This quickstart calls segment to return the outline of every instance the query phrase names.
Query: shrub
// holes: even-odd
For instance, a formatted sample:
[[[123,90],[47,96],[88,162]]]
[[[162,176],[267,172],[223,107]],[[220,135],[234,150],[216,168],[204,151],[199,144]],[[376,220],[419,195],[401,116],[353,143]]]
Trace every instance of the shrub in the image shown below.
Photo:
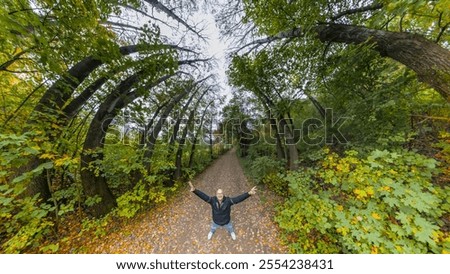
[[[0,244],[5,253],[20,253],[31,247],[35,248],[40,246],[46,236],[52,233],[52,227],[55,225],[48,215],[56,209],[48,204],[39,204],[39,194],[32,197],[27,197],[23,194],[31,179],[54,166],[52,162],[46,162],[40,165],[33,170],[14,177],[14,168],[18,166],[26,164],[27,158],[31,155],[37,155],[42,153],[42,148],[37,145],[33,140],[37,138],[31,132],[20,136],[0,134],[0,233],[1,239]]]
[[[288,194],[289,187],[288,182],[289,181],[285,180],[284,176],[279,173],[270,173],[262,179],[262,183],[267,186],[270,189],[279,195],[283,196],[287,196]]]
[[[255,182],[259,183],[263,182],[263,178],[270,174],[275,174],[283,170],[284,165],[282,161],[278,161],[268,156],[262,156],[253,160],[250,164],[249,171],[250,175],[254,180]]]
[[[336,252],[355,253],[436,253],[449,252],[449,233],[440,228],[445,225],[440,219],[445,213],[449,198],[449,189],[435,186],[432,182],[432,176],[438,172],[436,160],[408,151],[394,152],[374,150],[366,159],[357,158],[357,152],[349,150],[343,158],[330,152],[318,167],[288,174],[284,178],[289,182],[290,196],[279,212],[277,219],[291,243],[291,251],[302,253],[332,253]]]
[[[144,182],[140,181],[133,189],[129,191],[117,198],[117,202],[118,206],[115,210],[115,212],[118,216],[130,218],[135,216],[140,210],[153,204],[158,203],[165,202],[167,197],[167,193],[175,191],[178,187],[177,183],[173,188],[164,187],[161,181],[158,181],[156,176],[150,176],[145,178]]]

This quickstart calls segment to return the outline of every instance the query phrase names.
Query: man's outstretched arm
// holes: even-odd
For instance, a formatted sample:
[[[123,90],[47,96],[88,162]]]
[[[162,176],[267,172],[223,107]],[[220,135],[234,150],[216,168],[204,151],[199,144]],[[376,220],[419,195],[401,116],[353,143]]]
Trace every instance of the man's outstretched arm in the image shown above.
[[[256,193],[256,186],[255,186],[248,192],[242,194],[238,196],[231,198],[230,198],[233,204],[236,204],[241,202],[248,198],[252,195],[255,195]]]
[[[190,187],[190,191],[197,195],[199,197],[203,200],[208,203],[211,201],[211,197],[199,190],[194,187],[191,181],[188,182],[188,183]]]

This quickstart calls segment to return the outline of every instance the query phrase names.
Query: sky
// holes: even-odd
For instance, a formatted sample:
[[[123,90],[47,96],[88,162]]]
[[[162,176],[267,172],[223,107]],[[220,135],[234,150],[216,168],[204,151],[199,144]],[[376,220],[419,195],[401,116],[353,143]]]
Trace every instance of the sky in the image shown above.
[[[226,42],[220,39],[220,32],[217,26],[213,15],[211,14],[198,13],[195,17],[208,23],[204,33],[208,36],[209,40],[208,55],[217,58],[217,63],[216,72],[220,80],[220,83],[222,87],[222,94],[227,95],[227,102],[231,96],[231,87],[228,85],[227,80],[226,71],[228,67],[228,63],[226,59],[226,55],[228,50],[228,47]]]
[[[226,42],[220,38],[220,31],[216,24],[214,17],[209,8],[199,8],[199,10],[187,19],[188,23],[192,26],[198,25],[199,28],[204,28],[200,33],[207,38],[207,43],[206,52],[204,52],[202,58],[214,57],[216,60],[216,65],[211,73],[217,74],[220,87],[221,94],[227,96],[227,102],[231,97],[231,87],[228,85],[227,80],[226,71],[228,67],[228,64],[226,56],[228,47]],[[174,19],[170,18],[164,13],[156,9],[148,8],[147,13],[154,16],[172,26],[178,26],[180,30],[176,31],[157,21],[151,20],[150,23],[156,23],[160,28],[161,34],[169,38],[173,43],[177,43],[183,38],[187,41],[193,41],[188,43],[184,46],[196,46],[188,44],[191,43],[199,43],[198,38],[191,32],[187,31],[185,27],[176,22]],[[130,21],[125,23],[134,22],[141,26],[149,23],[149,18],[140,14],[130,11],[131,12],[124,11],[125,13],[123,17]],[[216,0],[219,5],[223,0]],[[185,17],[180,14],[176,14],[181,17]],[[177,13],[178,9],[173,11]]]

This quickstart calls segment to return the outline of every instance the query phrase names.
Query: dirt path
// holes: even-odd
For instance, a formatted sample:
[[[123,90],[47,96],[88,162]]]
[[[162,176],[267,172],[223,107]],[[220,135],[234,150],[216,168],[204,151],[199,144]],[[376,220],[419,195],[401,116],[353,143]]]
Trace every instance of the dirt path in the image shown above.
[[[266,191],[259,191],[257,195],[251,197],[232,208],[232,220],[234,224],[238,240],[233,241],[224,228],[218,229],[211,240],[206,240],[210,228],[211,218],[211,207],[188,190],[186,185],[186,190],[163,205],[157,207],[141,217],[115,232],[103,237],[92,252],[99,253],[156,253],[160,254],[171,253],[243,253],[248,254],[259,253],[287,253],[286,248],[282,246],[278,238],[279,231],[273,221],[273,205],[270,198],[272,194]],[[252,189],[248,183],[233,149],[217,160],[199,176],[193,180],[194,185],[199,189],[212,196],[218,188],[222,188],[226,196],[235,196]]]

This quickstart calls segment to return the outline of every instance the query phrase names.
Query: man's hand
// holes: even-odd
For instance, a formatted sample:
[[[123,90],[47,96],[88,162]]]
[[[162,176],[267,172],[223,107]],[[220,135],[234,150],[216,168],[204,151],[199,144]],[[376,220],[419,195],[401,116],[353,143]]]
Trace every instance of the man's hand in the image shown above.
[[[188,180],[188,183],[190,187],[190,191],[192,192],[196,189],[195,188],[190,180],[189,182]]]
[[[257,187],[256,186],[252,188],[248,193],[250,195],[255,195],[256,193]]]

